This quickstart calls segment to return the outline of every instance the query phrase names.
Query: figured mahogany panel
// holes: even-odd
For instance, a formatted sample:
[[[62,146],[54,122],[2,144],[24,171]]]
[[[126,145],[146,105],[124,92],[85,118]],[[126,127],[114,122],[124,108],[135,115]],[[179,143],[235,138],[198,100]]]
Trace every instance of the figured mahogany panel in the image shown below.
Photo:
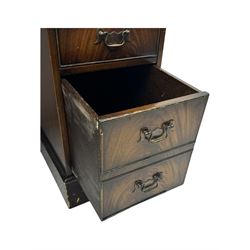
[[[160,104],[156,104],[154,108],[149,110],[145,109],[144,111],[129,115],[121,115],[114,118],[100,120],[103,133],[103,146],[104,152],[103,167],[104,171],[114,171],[115,168],[126,167],[126,165],[131,163],[159,153],[186,144],[195,142],[205,108],[208,95],[204,94],[193,94],[191,100],[188,96],[183,100],[173,104],[164,103]]]
[[[110,28],[102,30],[108,34],[104,37],[108,39],[98,40],[98,29],[90,29],[57,29],[57,38],[61,67],[79,64],[96,64],[111,61],[116,61],[128,59],[149,58],[151,62],[157,62],[157,57],[159,45],[160,33],[161,29],[110,29]],[[120,33],[128,30],[126,37],[121,37]]]
[[[155,67],[149,65],[123,69],[119,69],[101,72],[89,73],[67,77],[68,80],[85,100],[99,116],[100,124],[103,134],[103,171],[104,173],[156,154],[195,141],[199,128],[208,97],[207,93],[201,93],[197,90],[183,83],[174,77]],[[136,111],[140,108],[140,112]]]
[[[103,219],[118,212],[137,203],[163,192],[171,189],[180,185],[184,182],[188,166],[192,151],[189,151],[169,159],[150,165],[145,168],[126,174],[108,181],[104,182],[103,187]]]

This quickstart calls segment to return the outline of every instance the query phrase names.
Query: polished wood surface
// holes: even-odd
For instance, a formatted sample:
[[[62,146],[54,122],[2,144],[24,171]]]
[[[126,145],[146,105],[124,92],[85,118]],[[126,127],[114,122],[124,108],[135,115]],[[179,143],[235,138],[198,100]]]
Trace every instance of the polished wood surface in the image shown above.
[[[65,175],[64,167],[63,167],[61,162],[55,153],[53,148],[50,144],[48,139],[42,131],[41,136],[41,152],[55,180],[68,207],[68,208],[72,208],[88,201],[88,200],[79,183],[76,178],[73,174],[69,175]]]
[[[103,219],[118,212],[137,203],[163,192],[183,184],[186,174],[188,166],[192,151],[189,151],[184,153],[166,160],[147,166],[147,167],[121,176],[104,182],[103,185]],[[145,184],[146,188],[142,190],[135,186],[135,181],[142,180]],[[153,183],[152,177],[157,173],[161,173],[161,178]]]
[[[165,28],[161,28],[160,30],[160,34],[158,44],[158,48],[157,63],[156,62],[157,67],[160,67],[161,65],[163,54],[163,50],[165,37],[165,33],[166,29]]]
[[[166,150],[160,152],[156,154],[153,154],[145,158],[141,159],[137,161],[131,162],[125,165],[119,166],[109,170],[105,171],[104,172],[100,174],[100,179],[101,181],[105,181],[116,177],[136,170],[140,169],[144,167],[156,163],[154,162],[159,162],[188,151],[193,150],[195,142],[191,142],[191,143],[186,144]]]
[[[139,65],[147,65],[151,64],[152,65],[156,63],[156,58],[146,57],[148,58],[137,58],[121,60],[109,61],[101,62],[97,64],[96,63],[92,64],[76,65],[69,66],[60,68],[61,75],[62,77],[67,76],[69,76],[82,73],[91,72],[96,72],[120,68],[124,68],[131,67]]]
[[[103,147],[105,151],[104,158],[104,172],[114,168],[123,166],[127,164],[175,147],[195,141],[203,114],[207,100],[206,96],[203,96],[196,98],[194,93],[194,99],[190,100],[184,100],[174,105],[163,104],[161,105],[157,104],[157,108],[148,110],[130,115],[121,116],[115,119],[101,121],[104,137]],[[174,126],[171,130],[167,138],[156,143],[148,142],[141,133],[141,129],[145,127],[152,131],[161,128],[164,122],[168,122],[170,120],[174,120]]]
[[[100,117],[100,118],[113,117],[115,112],[123,111],[127,113],[129,109],[137,108],[144,105],[156,103],[175,98],[192,94],[197,93],[198,91],[184,84],[178,80],[157,68],[150,65],[141,66],[117,69],[73,75],[65,77]]]
[[[57,161],[47,160],[59,187],[66,201],[70,207],[89,200],[102,220],[135,204],[182,184],[184,180],[193,148],[208,98],[208,93],[199,90],[165,71],[160,68],[164,43],[165,29],[104,29],[100,32],[95,29],[48,29],[42,30],[41,105],[41,120],[42,130],[49,142],[45,144],[46,152],[55,152],[49,156]]]
[[[128,173],[131,173],[148,165],[152,166],[156,162],[161,162],[187,151],[191,152],[197,135],[207,100],[208,94],[190,86],[154,66],[142,66],[132,68],[92,73],[85,73],[81,75],[72,75],[63,79],[62,84],[65,100],[69,134],[70,151],[72,158],[72,168],[88,198],[93,205],[100,218],[104,218],[144,199],[139,197],[131,202],[128,198],[126,206],[125,201],[119,205],[115,204],[113,209],[111,205],[118,193],[110,188],[105,189],[105,185],[110,181],[119,184],[119,180]],[[162,124],[169,120],[174,120],[174,127],[166,138],[153,143],[145,139],[141,140],[141,128],[146,127],[153,131],[160,128]],[[175,167],[188,166],[190,154],[188,159],[184,157],[183,163],[177,162]],[[105,203],[109,192],[114,192],[112,199]],[[175,176],[177,183],[179,183],[179,177]],[[127,178],[125,182],[130,182]],[[172,185],[164,187],[172,187]]]
[[[173,77],[155,67],[149,66],[138,67],[78,75],[67,77],[68,80],[99,116],[103,134],[103,146],[104,150],[103,163],[103,172],[109,171],[114,168],[117,168],[144,158],[175,147],[195,141],[207,100],[207,93],[202,94],[190,87],[180,82]],[[146,140],[139,141],[141,134],[141,129],[145,127],[151,130],[161,127],[163,123],[172,119],[174,120],[174,127],[166,140],[156,143],[151,143]],[[164,101],[173,99],[182,96],[182,100],[170,105]],[[141,112],[137,112],[131,113],[131,109],[141,107],[148,104],[154,104],[148,107],[144,106]],[[118,111],[123,111],[123,115],[117,115]]]
[[[72,175],[69,165],[69,151],[68,142],[65,119],[63,99],[61,90],[61,86],[57,53],[55,31],[52,29],[41,29],[41,127],[43,131],[48,139],[58,157],[62,163],[66,175]]]
[[[160,29],[130,29],[129,39],[123,46],[115,48],[110,48],[106,46],[102,43],[95,44],[97,37],[97,29],[57,29],[57,35],[61,66],[76,64],[93,63],[98,63],[111,60],[128,58],[135,57],[157,57],[158,47],[158,42],[160,34]],[[124,29],[112,29],[103,29],[104,31],[109,32],[119,32]]]
[[[99,172],[101,159],[100,150],[100,135],[98,119],[96,115],[84,100],[79,95],[73,87],[65,80],[62,81],[62,86],[65,102],[65,106],[67,117],[67,122],[69,134],[69,140],[72,170],[77,179],[81,185],[86,195],[99,215],[101,213],[100,198]]]

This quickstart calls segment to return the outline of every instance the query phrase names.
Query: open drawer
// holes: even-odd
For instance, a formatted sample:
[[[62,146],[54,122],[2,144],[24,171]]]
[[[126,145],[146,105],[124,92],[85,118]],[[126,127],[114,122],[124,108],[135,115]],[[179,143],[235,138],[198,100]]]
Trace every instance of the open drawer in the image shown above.
[[[199,128],[208,98],[208,93],[202,92],[178,79],[157,67],[150,65],[72,75],[63,79],[62,83],[67,119],[72,168],[89,199],[101,217],[103,206],[103,182],[130,172],[161,161],[179,154],[185,152],[185,146],[192,150]]]
[[[70,76],[63,80],[63,85],[68,117],[77,116],[80,122],[84,117],[86,123],[78,124],[85,129],[87,134],[93,134],[95,130],[99,135],[99,140],[101,153],[102,173],[117,168],[123,167],[134,162],[184,144],[191,143],[195,141],[208,97],[208,93],[199,91],[158,68],[153,66],[140,66],[130,68],[96,72]],[[69,134],[77,132],[75,131],[69,131]],[[69,129],[71,121],[69,121]]]

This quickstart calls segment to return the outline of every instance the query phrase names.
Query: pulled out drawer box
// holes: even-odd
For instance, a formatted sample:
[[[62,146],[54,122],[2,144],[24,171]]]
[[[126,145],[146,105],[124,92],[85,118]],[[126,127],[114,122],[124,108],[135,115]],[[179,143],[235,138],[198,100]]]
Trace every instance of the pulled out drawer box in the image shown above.
[[[65,101],[69,135],[70,152],[72,156],[72,163],[73,171],[77,175],[86,195],[92,203],[101,219],[111,215],[137,202],[168,189],[183,183],[190,156],[198,131],[207,100],[208,94],[189,86],[172,76],[153,66],[141,66],[68,76],[63,81],[63,90]],[[152,178],[152,170],[159,159],[163,161],[159,165],[165,169],[171,168],[171,173],[179,172],[168,181],[165,174],[156,182],[160,184],[154,187],[152,191],[135,197],[136,193],[130,192],[137,180],[137,175],[130,172],[140,169],[139,176],[143,176],[145,180]],[[166,152],[177,149],[176,154],[185,154],[180,162],[177,156],[169,163],[163,159],[167,157]],[[121,205],[111,206],[107,189],[112,193],[112,200],[117,199],[122,200]],[[128,189],[125,195],[124,184]],[[187,149],[186,144],[193,145]],[[125,173],[127,177],[119,177]],[[156,168],[155,175],[159,172]],[[188,154],[182,151],[188,150]],[[123,199],[128,200],[127,204]],[[109,204],[108,209],[105,204]]]
[[[59,80],[59,86],[63,93],[64,101],[64,107],[60,114],[66,117],[67,138],[70,160],[68,169],[76,180],[102,220],[144,200],[183,184],[192,152],[201,122],[208,98],[208,93],[200,91],[165,71],[160,68],[165,29],[57,29],[54,34],[58,54]],[[76,198],[80,196],[75,193]]]

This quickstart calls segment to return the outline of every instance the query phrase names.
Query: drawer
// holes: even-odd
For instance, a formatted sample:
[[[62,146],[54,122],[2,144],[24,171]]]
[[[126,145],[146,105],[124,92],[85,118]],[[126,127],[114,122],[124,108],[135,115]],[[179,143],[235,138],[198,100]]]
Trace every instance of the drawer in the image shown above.
[[[65,103],[72,171],[76,176],[86,195],[102,219],[132,205],[183,183],[191,154],[199,128],[208,97],[208,93],[202,92],[155,66],[139,66],[66,76],[62,81],[62,87]],[[139,186],[133,193],[130,189],[135,187]]]
[[[109,61],[125,60],[129,59],[129,60],[141,58],[147,62],[155,63],[157,59],[159,38],[160,34],[160,29],[57,29],[57,41],[61,67],[64,67],[72,65],[91,64],[102,64]]]
[[[66,100],[70,107],[67,109],[68,116],[89,117],[90,122],[87,128],[89,130],[90,123],[95,131],[95,129],[99,131],[99,143],[101,163],[100,166],[102,175],[120,168],[125,168],[141,160],[195,141],[199,128],[208,97],[207,92],[201,92],[159,69],[152,66],[141,66],[131,68],[83,74],[68,77],[64,84]],[[69,131],[69,133],[76,133],[76,131]],[[83,136],[82,140],[86,140]]]
[[[192,151],[189,151],[184,153],[166,160],[160,162],[155,164],[150,165],[142,169],[112,179],[108,181],[103,182],[103,202],[102,207],[103,214],[101,215],[105,218],[151,197],[178,186],[184,183],[184,181]]]

